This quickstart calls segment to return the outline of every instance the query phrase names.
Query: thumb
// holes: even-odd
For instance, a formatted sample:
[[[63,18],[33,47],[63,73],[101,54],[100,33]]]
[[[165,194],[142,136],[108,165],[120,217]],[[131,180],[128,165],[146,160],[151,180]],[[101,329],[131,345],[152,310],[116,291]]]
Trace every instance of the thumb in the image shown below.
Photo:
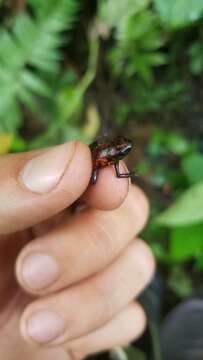
[[[0,234],[6,234],[24,229],[44,220],[56,214],[74,202],[84,192],[88,185],[91,173],[91,155],[88,146],[77,141],[74,141],[50,148],[25,153],[15,154],[10,154],[0,157]]]

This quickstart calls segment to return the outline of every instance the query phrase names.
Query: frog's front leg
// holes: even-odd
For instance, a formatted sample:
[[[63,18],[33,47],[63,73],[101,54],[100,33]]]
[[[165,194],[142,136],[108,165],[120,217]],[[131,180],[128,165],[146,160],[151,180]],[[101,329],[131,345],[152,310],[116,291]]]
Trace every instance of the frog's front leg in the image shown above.
[[[118,178],[128,178],[136,176],[134,172],[120,173],[119,166],[119,162],[116,162],[114,166],[115,167],[116,175]]]
[[[94,185],[94,183],[95,185],[98,177],[98,172],[99,172],[97,168],[93,169],[90,181],[90,183]]]

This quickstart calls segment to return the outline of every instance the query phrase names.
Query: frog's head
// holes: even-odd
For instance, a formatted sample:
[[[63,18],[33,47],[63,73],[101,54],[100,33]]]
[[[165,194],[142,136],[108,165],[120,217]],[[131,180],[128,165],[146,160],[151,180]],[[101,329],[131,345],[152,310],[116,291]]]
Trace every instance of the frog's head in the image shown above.
[[[131,150],[133,145],[132,142],[124,137],[120,137],[122,136],[118,137],[114,140],[114,146],[116,147],[117,153],[118,158],[121,159],[125,157]]]

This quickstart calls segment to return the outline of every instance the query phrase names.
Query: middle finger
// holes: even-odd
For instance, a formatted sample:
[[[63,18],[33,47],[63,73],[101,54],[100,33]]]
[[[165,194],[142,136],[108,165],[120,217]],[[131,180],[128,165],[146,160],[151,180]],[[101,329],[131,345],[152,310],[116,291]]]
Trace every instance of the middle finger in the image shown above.
[[[127,197],[124,202],[118,209],[111,211],[101,211],[92,209],[88,209],[77,214],[70,223],[61,225],[54,230],[30,243],[23,249],[18,259],[16,268],[18,280],[23,288],[29,292],[42,295],[59,290],[98,272],[114,260],[127,245],[140,231],[143,227],[146,221],[148,212],[148,204],[145,196],[139,188],[132,186]]]

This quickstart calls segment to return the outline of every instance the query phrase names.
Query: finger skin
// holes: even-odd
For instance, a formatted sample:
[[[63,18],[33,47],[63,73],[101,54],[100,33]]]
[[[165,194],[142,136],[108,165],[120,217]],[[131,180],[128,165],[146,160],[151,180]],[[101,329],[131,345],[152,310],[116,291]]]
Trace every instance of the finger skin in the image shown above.
[[[85,193],[82,198],[88,205],[101,210],[110,210],[118,208],[126,198],[128,192],[130,180],[126,178],[117,178],[116,175],[115,170],[113,166],[109,166],[104,168],[99,171],[98,177],[96,185],[90,185]],[[123,173],[127,171],[125,165],[121,160],[120,165],[120,169]]]
[[[74,202],[84,192],[88,185],[91,172],[91,158],[89,148],[85,145],[79,142],[76,142],[74,155],[67,169],[58,185],[51,191],[45,194],[38,194],[31,191],[23,186],[20,180],[20,174],[27,162],[35,156],[41,153],[40,151],[17,154],[12,154],[1,157],[0,166],[0,177],[1,181],[0,194],[0,234],[6,234],[25,229],[56,214]]]
[[[82,336],[105,324],[109,321],[137,296],[138,296],[151,279],[153,275],[155,266],[153,257],[151,251],[143,241],[137,240],[126,249],[126,251],[102,272],[76,285],[51,296],[40,299],[29,305],[22,316],[21,323],[21,333],[27,341],[33,342],[33,339],[29,337],[26,330],[30,323],[29,319],[33,315],[45,311],[52,311],[58,314],[64,319],[65,325],[65,329],[64,333],[54,340],[46,345],[56,345],[64,343]]]
[[[20,178],[20,173],[29,160],[44,153],[47,149],[38,150],[17,154],[11,154],[0,156],[0,235],[7,234],[23,230],[47,219],[60,212],[69,206],[76,200],[83,195],[89,184],[92,168],[92,163],[91,154],[88,146],[76,140],[74,155],[65,173],[60,181],[54,189],[48,193],[44,194],[37,194],[24,187]],[[99,209],[113,209],[119,206],[126,197],[128,189],[128,179],[117,179],[112,168],[106,168],[101,171],[97,185],[90,185],[85,197],[86,204]]]
[[[16,272],[18,280],[22,287],[27,291],[34,294],[42,294],[42,295],[56,291],[88,277],[103,269],[116,258],[132,239],[141,231],[147,220],[148,212],[148,203],[145,196],[139,188],[131,185],[129,193],[123,204],[116,210],[106,212],[92,209],[88,209],[83,212],[78,213],[72,221],[59,227],[25,246],[18,258],[16,268]],[[55,261],[59,269],[59,275],[56,281],[50,286],[40,289],[34,289],[25,282],[23,275],[23,265],[27,257],[33,254],[45,254],[51,256]],[[39,275],[36,274],[37,279],[42,273],[43,269],[39,269]]]
[[[86,335],[71,342],[69,342],[63,346],[67,349],[70,359],[81,360],[88,356],[102,351],[106,351],[116,347],[125,346],[136,339],[141,336],[146,326],[146,316],[141,306],[138,303],[134,302],[130,304],[105,325]]]

